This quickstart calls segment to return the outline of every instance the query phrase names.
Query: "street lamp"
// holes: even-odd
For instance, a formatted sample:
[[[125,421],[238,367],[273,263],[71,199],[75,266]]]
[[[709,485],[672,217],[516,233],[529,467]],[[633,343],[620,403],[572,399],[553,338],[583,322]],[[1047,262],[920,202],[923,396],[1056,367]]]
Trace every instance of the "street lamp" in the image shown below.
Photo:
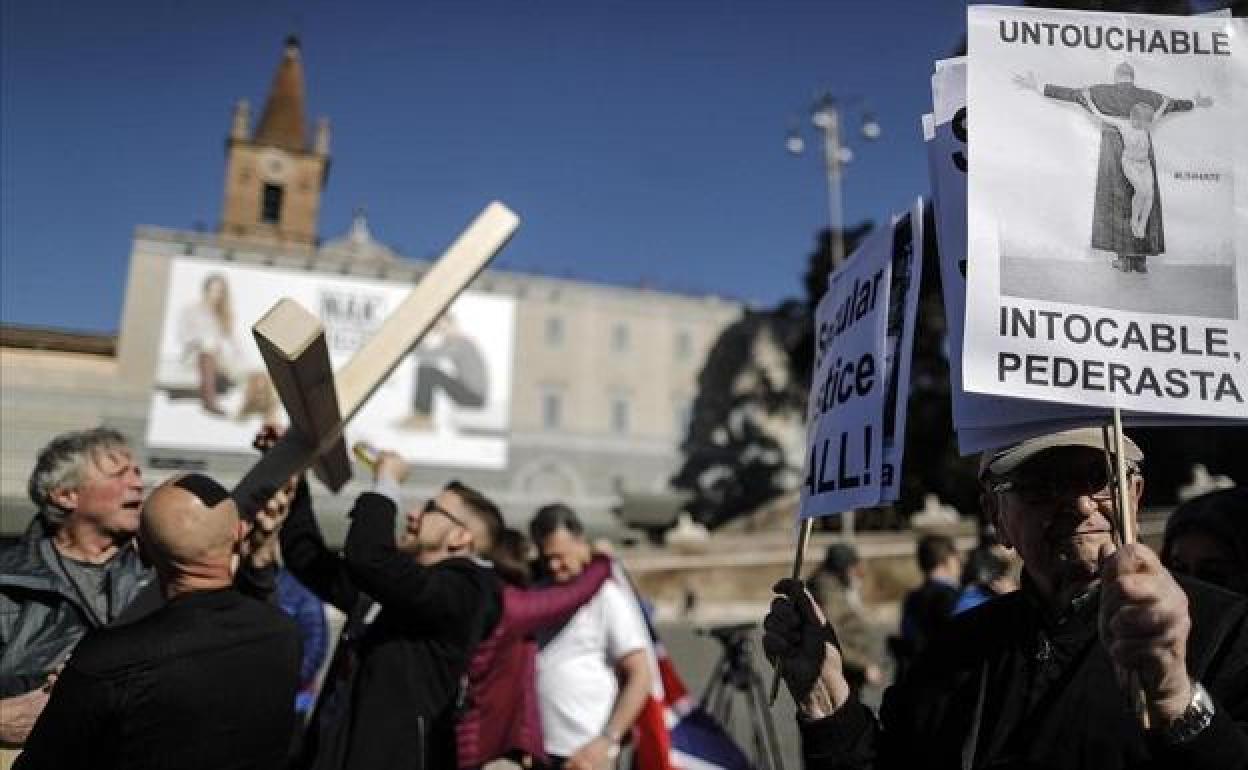
[[[851,107],[858,107],[861,119],[860,132],[865,141],[879,139],[881,128],[873,113],[861,108],[862,100],[856,96],[839,103],[826,91],[811,107],[811,123],[823,134],[823,158],[828,190],[829,208],[830,270],[835,270],[844,259],[842,192],[841,181],[843,166],[853,160],[853,150],[842,142],[841,127],[842,113]],[[787,150],[794,155],[802,154],[806,146],[795,118],[791,123],[785,144]],[[855,529],[855,512],[851,510],[841,514],[842,534],[847,540],[853,540]]]
[[[831,245],[831,265],[834,270],[844,258],[842,195],[841,180],[844,165],[853,161],[853,150],[843,142],[841,133],[842,113],[853,107],[858,107],[861,121],[859,129],[863,140],[877,140],[881,134],[881,127],[871,111],[861,109],[862,98],[852,97],[839,103],[826,91],[811,107],[811,122],[821,132],[823,140],[823,158],[829,198],[829,221]],[[805,145],[798,123],[795,119],[791,123],[785,144],[786,148],[793,156],[804,153]]]

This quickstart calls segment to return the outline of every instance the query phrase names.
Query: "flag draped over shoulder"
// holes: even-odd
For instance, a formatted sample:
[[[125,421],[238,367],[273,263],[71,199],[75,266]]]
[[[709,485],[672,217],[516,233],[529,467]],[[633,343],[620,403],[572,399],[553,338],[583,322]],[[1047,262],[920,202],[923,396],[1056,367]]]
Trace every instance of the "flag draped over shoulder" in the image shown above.
[[[621,587],[627,587],[649,635],[650,644],[646,652],[652,670],[652,682],[650,695],[634,727],[634,770],[750,770],[750,762],[721,726],[694,701],[672,662],[633,583],[619,563],[614,561],[613,577]]]

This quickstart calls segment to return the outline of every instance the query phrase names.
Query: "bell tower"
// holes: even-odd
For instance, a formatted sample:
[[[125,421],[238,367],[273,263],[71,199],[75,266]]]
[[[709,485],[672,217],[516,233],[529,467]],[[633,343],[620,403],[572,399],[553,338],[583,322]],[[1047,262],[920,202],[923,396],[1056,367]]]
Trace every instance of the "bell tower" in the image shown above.
[[[250,104],[244,99],[235,106],[228,140],[224,204],[220,229],[223,241],[285,247],[301,251],[315,249],[321,193],[327,180],[329,165],[329,123],[325,117],[317,121],[314,139],[309,143],[305,127],[304,80],[299,41],[292,36],[288,38],[258,124],[252,133]]]

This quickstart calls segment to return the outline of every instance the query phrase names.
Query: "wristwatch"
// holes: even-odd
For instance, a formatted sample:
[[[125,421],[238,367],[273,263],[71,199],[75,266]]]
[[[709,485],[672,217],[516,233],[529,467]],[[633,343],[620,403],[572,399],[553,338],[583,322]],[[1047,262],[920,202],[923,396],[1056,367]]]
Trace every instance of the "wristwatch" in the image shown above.
[[[1161,728],[1160,733],[1162,740],[1172,745],[1182,744],[1192,740],[1200,734],[1211,722],[1215,713],[1215,707],[1212,699],[1201,683],[1192,680],[1192,698],[1183,714],[1170,724]]]
[[[608,728],[603,730],[601,736],[609,742],[608,755],[608,759],[612,761],[617,759],[621,750],[621,746],[622,736]]]

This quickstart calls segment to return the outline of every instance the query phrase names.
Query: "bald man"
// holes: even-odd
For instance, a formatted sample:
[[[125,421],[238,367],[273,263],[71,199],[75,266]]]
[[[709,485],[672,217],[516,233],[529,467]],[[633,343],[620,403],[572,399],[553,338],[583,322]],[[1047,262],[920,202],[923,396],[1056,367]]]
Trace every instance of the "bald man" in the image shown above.
[[[168,768],[177,770],[267,768],[282,766],[292,730],[300,654],[297,628],[281,610],[236,592],[233,578],[249,531],[225,489],[207,476],[192,474],[171,480],[154,491],[142,508],[140,545],[156,571],[167,604],[136,622],[92,631],[82,640],[57,682],[48,705],[34,728],[16,768],[71,768]]]

